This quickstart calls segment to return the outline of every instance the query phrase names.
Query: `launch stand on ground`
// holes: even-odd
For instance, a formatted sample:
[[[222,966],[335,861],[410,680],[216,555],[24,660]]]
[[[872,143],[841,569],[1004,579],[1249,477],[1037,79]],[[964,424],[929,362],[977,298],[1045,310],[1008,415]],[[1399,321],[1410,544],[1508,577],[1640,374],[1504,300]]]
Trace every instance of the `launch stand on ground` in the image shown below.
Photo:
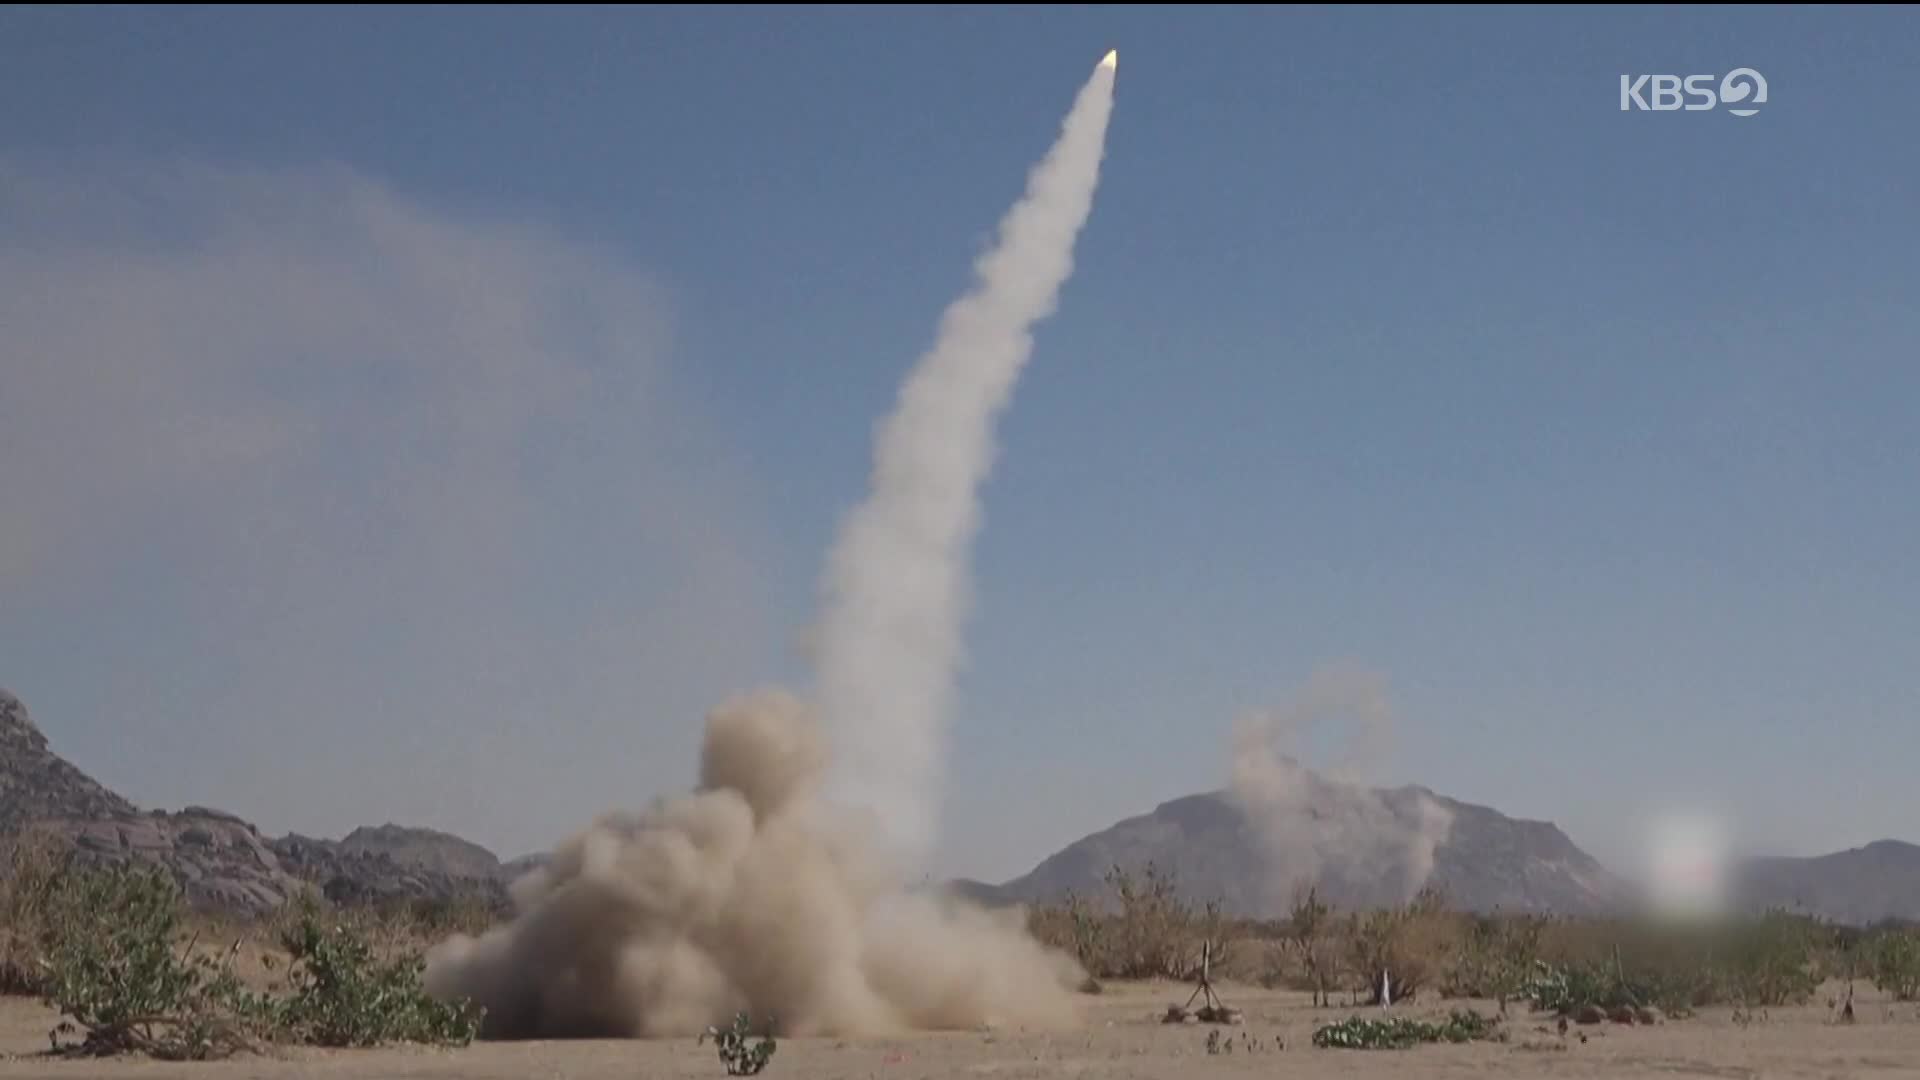
[[[1171,1006],[1164,1020],[1169,1023],[1184,1023],[1192,1020],[1203,1023],[1224,1024],[1232,1025],[1241,1023],[1243,1019],[1240,1010],[1226,1006],[1220,999],[1213,989],[1210,975],[1211,941],[1203,942],[1202,960],[1196,988],[1184,1006]],[[1197,1011],[1193,1010],[1194,1001],[1203,999],[1204,1003]]]

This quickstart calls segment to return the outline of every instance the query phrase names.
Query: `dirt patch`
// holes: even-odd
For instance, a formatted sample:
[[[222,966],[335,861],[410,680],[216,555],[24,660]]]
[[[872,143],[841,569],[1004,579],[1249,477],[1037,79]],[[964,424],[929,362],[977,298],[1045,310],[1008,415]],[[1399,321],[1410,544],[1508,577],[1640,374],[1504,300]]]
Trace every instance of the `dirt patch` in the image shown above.
[[[1016,1030],[926,1034],[872,1040],[782,1039],[765,1080],[923,1080],[948,1077],[1023,1080],[1071,1076],[1172,1080],[1199,1077],[1309,1078],[1336,1075],[1352,1080],[1439,1076],[1524,1080],[1555,1076],[1600,1078],[1910,1076],[1920,1056],[1920,1023],[1911,1007],[1892,1010],[1863,996],[1857,1025],[1833,1025],[1824,1006],[1772,1010],[1766,1024],[1738,1025],[1727,1010],[1709,1010],[1694,1019],[1650,1026],[1602,1026],[1584,1043],[1537,1030],[1544,1018],[1513,1015],[1511,1041],[1425,1046],[1405,1051],[1319,1050],[1310,1041],[1318,1024],[1379,1009],[1313,1008],[1306,994],[1226,985],[1221,994],[1245,1015],[1228,1052],[1207,1053],[1208,1027],[1160,1023],[1166,1007],[1184,1001],[1192,987],[1173,983],[1109,984],[1102,996],[1085,998],[1083,1023],[1071,1032],[1026,1033]],[[292,1078],[523,1080],[528,1077],[721,1080],[725,1074],[711,1044],[701,1046],[693,1038],[484,1043],[457,1050],[292,1051],[212,1063],[177,1065],[136,1060],[54,1061],[38,1056],[53,1018],[26,999],[0,1000],[0,1052],[0,1077],[205,1077],[209,1080]],[[1448,1008],[1470,1006],[1491,1013],[1492,1003],[1451,1001],[1395,1013],[1423,1017],[1443,1017]]]

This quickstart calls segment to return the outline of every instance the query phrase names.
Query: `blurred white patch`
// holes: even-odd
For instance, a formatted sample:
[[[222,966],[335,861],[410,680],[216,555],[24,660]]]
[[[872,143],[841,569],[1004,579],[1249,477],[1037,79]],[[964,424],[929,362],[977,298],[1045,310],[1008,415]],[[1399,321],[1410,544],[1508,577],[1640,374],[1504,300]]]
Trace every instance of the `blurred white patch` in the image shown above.
[[[1719,815],[1699,812],[1673,812],[1656,817],[1650,830],[1645,874],[1654,916],[1671,919],[1696,919],[1716,916],[1724,912],[1729,902],[1731,853],[1729,830]]]

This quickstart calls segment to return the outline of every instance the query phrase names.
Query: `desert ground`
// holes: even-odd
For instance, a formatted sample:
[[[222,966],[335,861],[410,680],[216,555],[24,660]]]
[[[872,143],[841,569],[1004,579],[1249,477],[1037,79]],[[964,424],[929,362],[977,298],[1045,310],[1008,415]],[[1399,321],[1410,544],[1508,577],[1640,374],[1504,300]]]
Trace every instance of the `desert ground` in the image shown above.
[[[1405,1051],[1316,1049],[1310,1039],[1317,1024],[1379,1009],[1315,1008],[1303,993],[1223,985],[1225,1001],[1245,1012],[1241,1026],[1165,1025],[1159,1019],[1168,1004],[1184,1003],[1192,988],[1172,983],[1110,984],[1103,995],[1084,997],[1085,1023],[1075,1033],[1031,1034],[1013,1031],[923,1034],[885,1040],[783,1039],[763,1076],[773,1080],[922,1080],[928,1078],[1104,1077],[1173,1080],[1191,1076],[1340,1077],[1544,1077],[1667,1078],[1692,1076],[1733,1078],[1920,1076],[1920,1007],[1891,1004],[1872,992],[1857,992],[1855,1024],[1834,1024],[1824,990],[1812,1006],[1774,1011],[1743,1025],[1724,1007],[1649,1028],[1603,1024],[1558,1034],[1550,1017],[1515,1014],[1508,1020],[1509,1041],[1427,1046]],[[503,1080],[546,1078],[718,1078],[726,1075],[712,1045],[694,1040],[483,1043],[456,1050],[392,1049],[349,1051],[281,1050],[209,1063],[169,1063],[138,1059],[54,1060],[43,1055],[52,1015],[27,998],[0,1001],[0,1077],[170,1077],[245,1078],[336,1077],[369,1080],[440,1077]],[[1491,1002],[1435,1001],[1394,1009],[1410,1016],[1438,1015],[1464,1005],[1492,1012]],[[1206,1039],[1214,1029],[1231,1036],[1232,1051],[1209,1056]]]

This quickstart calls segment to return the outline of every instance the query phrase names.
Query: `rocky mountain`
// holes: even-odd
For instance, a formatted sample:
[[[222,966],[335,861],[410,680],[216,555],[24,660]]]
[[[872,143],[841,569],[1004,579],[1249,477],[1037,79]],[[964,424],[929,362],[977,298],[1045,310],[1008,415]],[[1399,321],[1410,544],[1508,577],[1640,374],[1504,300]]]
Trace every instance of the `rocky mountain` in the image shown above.
[[[550,856],[544,852],[522,856],[502,863],[500,869],[500,877],[509,883],[534,870],[543,867],[548,863]]]
[[[137,814],[133,805],[51,751],[46,738],[32,722],[22,701],[0,688],[0,832],[14,833],[25,823],[52,818],[100,819]]]
[[[500,862],[483,848],[448,834],[391,825],[359,829],[340,841],[291,836],[272,840],[235,814],[194,806],[178,812],[142,811],[53,752],[21,701],[0,689],[0,845],[10,845],[30,830],[72,848],[83,859],[116,863],[139,859],[168,868],[192,905],[208,909],[244,912],[269,911],[310,888],[340,902],[379,902],[399,899],[472,900],[492,904],[505,903]]]
[[[72,845],[85,860],[120,863],[139,859],[169,868],[191,904],[204,909],[249,912],[272,910],[300,893],[301,880],[286,871],[257,829],[231,814],[194,806],[180,812],[116,813],[108,816],[51,818],[33,822],[28,826]]]
[[[1735,892],[1742,906],[1751,909],[1782,908],[1817,915],[1833,921],[1861,925],[1892,919],[1920,921],[1920,846],[1895,840],[1880,840],[1859,848],[1813,857],[1761,857],[1745,860],[1736,871]]]
[[[372,846],[354,839],[369,830],[359,829],[341,841],[316,839],[294,834],[271,841],[270,845],[283,869],[316,887],[331,902],[346,904],[376,904],[399,900],[464,901],[499,907],[506,903],[506,891],[497,860],[491,853],[459,838],[429,830],[404,829],[392,825],[380,827],[392,833],[421,834],[413,839],[390,837],[387,846]],[[457,868],[472,865],[472,874]]]
[[[1466,910],[1595,914],[1617,909],[1628,900],[1628,888],[1550,823],[1512,819],[1494,810],[1437,795],[1420,788],[1356,789],[1316,781],[1304,819],[1290,831],[1297,849],[1313,851],[1318,870],[1312,877],[1323,899],[1341,908],[1367,908],[1402,903],[1420,884],[1404,860],[1352,856],[1342,839],[1367,830],[1403,828],[1410,838],[1418,829],[1421,799],[1429,799],[1452,814],[1452,828],[1435,849],[1427,884],[1443,888],[1451,905]],[[1217,792],[1176,799],[1071,844],[1024,875],[996,887],[968,881],[954,884],[959,892],[987,902],[1051,902],[1070,893],[1094,899],[1106,895],[1105,874],[1116,865],[1137,873],[1149,863],[1172,873],[1182,897],[1196,903],[1217,899],[1229,913],[1258,917],[1283,915],[1292,891],[1276,877],[1262,833],[1227,793]]]
[[[502,871],[501,861],[485,848],[452,834],[429,829],[405,827],[389,823],[381,826],[356,828],[338,843],[343,852],[360,855],[386,855],[401,864],[455,878],[492,879],[499,877]]]

